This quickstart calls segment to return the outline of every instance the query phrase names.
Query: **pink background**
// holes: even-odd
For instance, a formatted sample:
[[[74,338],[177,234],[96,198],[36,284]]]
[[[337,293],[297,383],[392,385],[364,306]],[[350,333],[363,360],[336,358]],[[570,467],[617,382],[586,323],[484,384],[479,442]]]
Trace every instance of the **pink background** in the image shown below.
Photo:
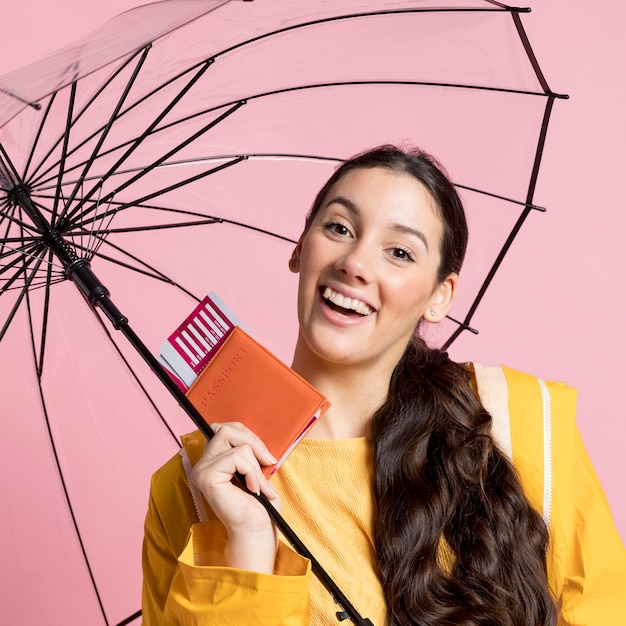
[[[626,435],[622,399],[626,338],[621,322],[624,297],[621,292],[624,280],[615,274],[624,267],[624,234],[626,219],[619,182],[624,178],[626,130],[622,114],[626,93],[623,71],[626,48],[621,29],[626,10],[618,0],[603,1],[601,10],[592,11],[592,3],[578,0],[545,3],[534,0],[525,3],[534,10],[522,20],[551,89],[570,94],[570,100],[556,102],[534,201],[548,208],[548,213],[529,220],[506,262],[507,281],[494,281],[488,298],[516,302],[505,320],[480,316],[481,341],[464,343],[452,354],[457,358],[504,364],[533,373],[550,380],[563,380],[579,389],[579,427],[607,494],[620,534],[626,541],[626,465],[622,443]],[[114,15],[142,3],[135,0],[109,0],[103,4],[66,0],[19,2],[10,0],[3,6],[5,27],[0,42],[0,75],[33,61],[93,29]]]

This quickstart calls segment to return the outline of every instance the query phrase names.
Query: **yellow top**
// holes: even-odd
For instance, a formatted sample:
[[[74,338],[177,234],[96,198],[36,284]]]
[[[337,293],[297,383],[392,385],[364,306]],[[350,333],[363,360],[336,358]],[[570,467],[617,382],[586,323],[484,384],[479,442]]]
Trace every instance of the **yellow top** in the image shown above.
[[[560,626],[616,626],[626,624],[626,554],[611,520],[608,506],[574,423],[575,391],[559,383],[544,385],[534,377],[501,368],[488,368],[486,378],[484,369],[477,370],[478,389],[489,387],[490,394],[479,394],[493,415],[498,443],[511,455],[530,500],[549,520],[553,540],[549,567],[551,584],[562,600]],[[145,626],[168,624],[226,626],[249,624],[275,626],[336,625],[338,606],[310,571],[310,564],[284,544],[280,544],[274,576],[223,567],[222,555],[227,532],[201,501],[198,505],[206,521],[200,523],[180,457],[175,457],[154,475],[145,530],[143,612]],[[373,502],[371,452],[366,438],[334,441],[304,439],[272,480],[281,497],[283,516],[361,614],[378,626],[384,625],[385,605],[376,571],[372,537]],[[203,451],[203,437],[197,432],[183,438],[185,453],[193,465]]]
[[[330,573],[341,590],[363,617],[368,617],[376,626],[384,624],[385,604],[381,585],[377,576],[372,524],[374,515],[373,468],[369,441],[365,438],[344,440],[323,440],[303,439],[272,480],[281,498],[283,515],[324,569]],[[334,615],[340,609],[316,577],[311,576],[311,624],[315,626],[319,624],[338,623]]]

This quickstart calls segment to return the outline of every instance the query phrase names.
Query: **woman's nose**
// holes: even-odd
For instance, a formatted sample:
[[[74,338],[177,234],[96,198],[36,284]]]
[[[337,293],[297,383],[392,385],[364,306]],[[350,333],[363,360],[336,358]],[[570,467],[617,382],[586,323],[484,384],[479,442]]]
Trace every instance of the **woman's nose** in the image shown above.
[[[372,280],[374,268],[374,254],[361,243],[355,243],[336,260],[335,268],[348,278],[359,282],[368,283]]]

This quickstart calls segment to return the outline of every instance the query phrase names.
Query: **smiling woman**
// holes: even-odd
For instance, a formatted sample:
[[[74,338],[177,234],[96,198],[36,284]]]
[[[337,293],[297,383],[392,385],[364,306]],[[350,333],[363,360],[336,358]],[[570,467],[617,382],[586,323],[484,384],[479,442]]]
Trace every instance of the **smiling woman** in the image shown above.
[[[463,208],[455,190],[436,161],[420,151],[383,146],[346,161],[319,192],[288,266],[299,275],[298,310],[300,328],[292,367],[327,396],[333,404],[269,482],[262,473],[262,465],[274,462],[262,441],[239,423],[215,424],[216,436],[205,445],[198,432],[187,437],[181,456],[171,460],[153,478],[144,549],[144,624],[329,624],[338,607],[310,572],[310,564],[280,541],[262,506],[230,482],[237,471],[245,475],[249,489],[262,492],[282,510],[284,516],[358,608],[378,625],[497,624],[503,626],[621,624],[625,610],[626,559],[599,484],[580,441],[574,421],[575,395],[572,389],[505,369],[453,363],[444,352],[428,348],[417,332],[423,324],[443,320],[453,301],[468,238]],[[207,512],[197,520],[194,499]],[[182,466],[194,466],[188,480]]]
[[[312,352],[328,364],[320,371],[328,372],[329,363],[358,367],[360,385],[366,372],[372,389],[378,388],[381,399],[387,395],[387,381],[424,314],[431,322],[444,318],[453,301],[460,263],[455,261],[452,268],[442,267],[440,245],[443,240],[443,224],[436,201],[421,180],[430,163],[426,156],[414,162],[419,164],[419,177],[397,161],[397,171],[388,167],[366,165],[365,156],[351,163],[364,163],[357,167],[343,166],[318,195],[303,233],[290,261],[291,269],[300,273],[298,297],[299,333],[293,367],[314,379],[313,384],[322,384],[317,378],[318,365],[311,362]],[[372,312],[368,315],[348,315],[337,306],[344,306],[344,298],[363,303]],[[382,152],[367,155],[368,163],[389,162],[388,155]],[[456,237],[467,240],[467,227],[462,218]],[[344,432],[345,437],[365,434],[361,425],[355,433]],[[328,419],[317,428],[327,428]],[[458,198],[456,205],[464,218]],[[322,296],[329,289],[331,298]]]

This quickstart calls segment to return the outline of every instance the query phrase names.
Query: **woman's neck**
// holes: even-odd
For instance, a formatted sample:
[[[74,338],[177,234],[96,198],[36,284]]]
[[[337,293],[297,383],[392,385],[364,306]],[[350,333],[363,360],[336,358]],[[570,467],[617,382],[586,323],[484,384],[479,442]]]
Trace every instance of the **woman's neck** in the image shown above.
[[[372,364],[348,365],[331,363],[308,355],[304,356],[296,350],[292,368],[328,398],[332,405],[309,432],[309,437],[319,439],[345,439],[366,436],[369,432],[370,423],[374,414],[386,400],[388,391],[391,372]]]

